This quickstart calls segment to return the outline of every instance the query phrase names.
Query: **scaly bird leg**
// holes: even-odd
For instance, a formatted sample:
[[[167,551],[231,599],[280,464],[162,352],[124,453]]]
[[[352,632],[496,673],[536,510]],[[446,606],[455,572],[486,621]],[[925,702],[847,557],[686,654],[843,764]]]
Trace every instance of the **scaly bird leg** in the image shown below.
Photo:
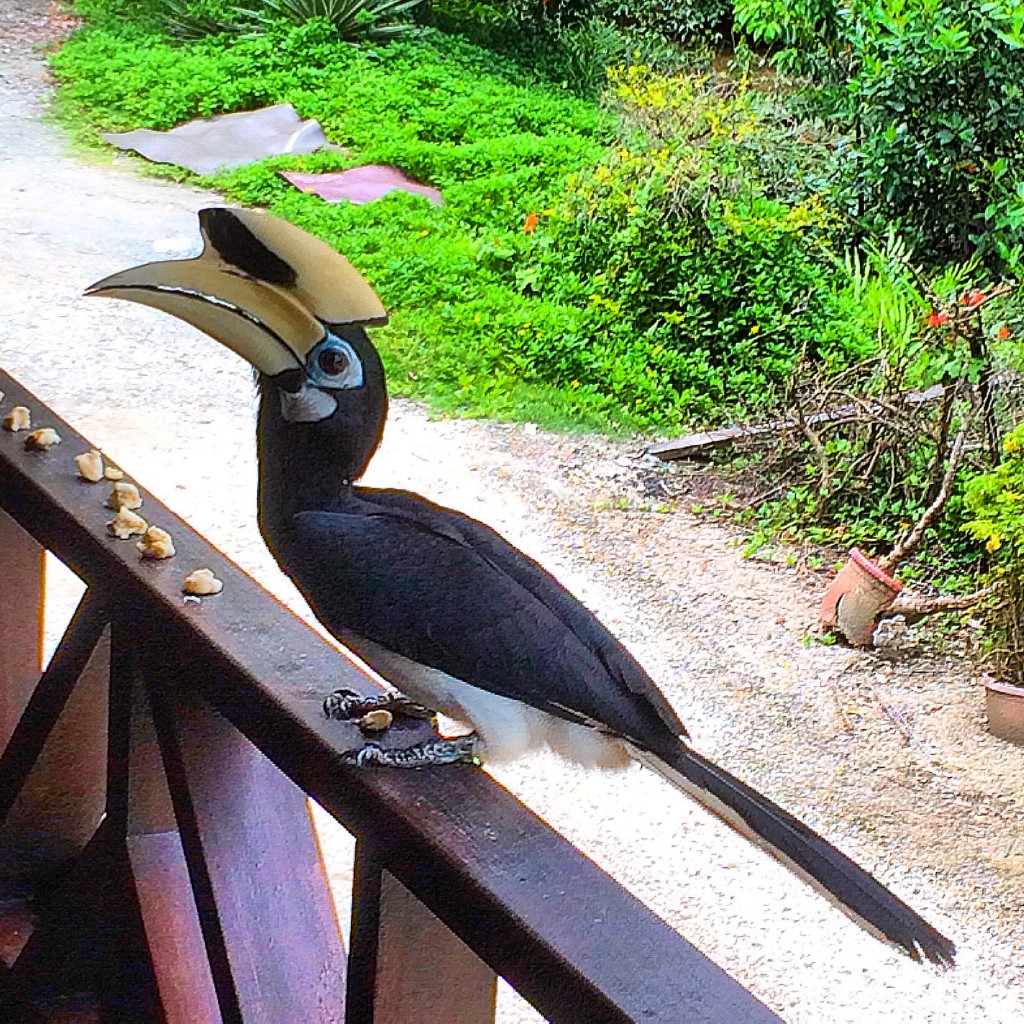
[[[335,691],[324,700],[323,707],[326,718],[337,720],[348,720],[362,717],[373,710],[384,710],[409,717],[430,719],[434,716],[434,712],[412,701],[400,694],[386,693],[367,697],[349,689],[340,689]]]
[[[472,734],[451,740],[439,739],[419,744],[406,749],[385,749],[371,743],[356,750],[343,752],[342,758],[345,763],[357,767],[381,766],[403,768],[418,768],[457,763],[479,763],[476,754],[478,738]]]

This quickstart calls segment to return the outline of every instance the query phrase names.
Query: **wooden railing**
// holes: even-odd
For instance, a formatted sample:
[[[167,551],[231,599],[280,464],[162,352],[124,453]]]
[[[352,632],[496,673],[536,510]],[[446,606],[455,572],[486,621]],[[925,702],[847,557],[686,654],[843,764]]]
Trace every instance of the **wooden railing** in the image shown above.
[[[427,1024],[483,1024],[494,1019],[496,976],[502,976],[551,1021],[576,1024],[720,1022],[758,1024],[779,1019],[490,778],[469,765],[419,771],[353,770],[339,764],[338,752],[362,742],[356,726],[324,721],[320,699],[337,685],[372,693],[376,685],[149,494],[144,496],[147,519],[171,531],[178,554],[168,562],[143,562],[133,544],[106,536],[105,487],[78,479],[72,457],[91,446],[16,382],[0,371],[1,415],[17,403],[30,407],[35,425],[55,426],[64,443],[49,452],[27,451],[23,435],[0,431],[0,1015],[10,1021],[115,1021]],[[357,837],[350,947],[346,955],[308,808],[309,795]],[[40,671],[43,551],[51,551],[87,584],[84,597],[45,672]],[[182,599],[183,576],[205,566],[225,582],[223,593],[200,604]],[[400,721],[387,742],[409,743],[427,724]]]

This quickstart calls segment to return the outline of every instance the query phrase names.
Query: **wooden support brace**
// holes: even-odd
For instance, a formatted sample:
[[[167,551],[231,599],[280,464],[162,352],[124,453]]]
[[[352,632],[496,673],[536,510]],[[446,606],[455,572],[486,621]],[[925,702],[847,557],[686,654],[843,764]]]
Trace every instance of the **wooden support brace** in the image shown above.
[[[492,970],[382,866],[362,840],[357,847],[346,1024],[435,1024],[442,1021],[463,1024],[494,1024],[497,978]]]
[[[85,848],[101,819],[105,803],[107,706],[109,667],[109,639],[106,609],[98,598],[87,591],[39,684],[35,687],[10,735],[0,761],[0,878],[26,878],[74,858]]]
[[[41,670],[45,550],[9,516],[0,509],[0,652],[0,751],[5,747],[38,681]]]

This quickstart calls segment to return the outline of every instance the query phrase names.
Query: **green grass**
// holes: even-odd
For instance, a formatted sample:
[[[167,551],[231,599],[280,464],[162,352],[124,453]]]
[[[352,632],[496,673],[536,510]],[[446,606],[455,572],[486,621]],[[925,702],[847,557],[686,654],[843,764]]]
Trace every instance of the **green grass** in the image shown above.
[[[547,209],[564,192],[566,178],[595,165],[612,137],[615,123],[596,106],[538,78],[512,60],[433,30],[386,46],[350,45],[337,40],[325,24],[311,23],[249,38],[215,37],[185,44],[117,17],[117,3],[90,0],[93,19],[51,59],[60,85],[55,112],[76,141],[96,145],[101,132],[145,127],[163,130],[193,118],[290,101],[304,118],[317,117],[331,140],[347,150],[275,159],[201,180],[171,167],[156,171],[220,190],[228,202],[262,206],[331,242],[368,277],[391,313],[391,325],[376,333],[395,393],[423,399],[445,414],[534,421],[546,427],[624,433],[644,425],[595,387],[573,381],[561,388],[543,380],[529,351],[544,339],[538,324],[561,331],[580,316],[578,310],[523,293],[515,279],[515,263],[535,240],[522,231],[527,215]],[[335,170],[369,162],[390,162],[443,190],[445,206],[435,208],[420,198],[397,193],[366,206],[330,205],[292,189],[277,173],[280,169]]]

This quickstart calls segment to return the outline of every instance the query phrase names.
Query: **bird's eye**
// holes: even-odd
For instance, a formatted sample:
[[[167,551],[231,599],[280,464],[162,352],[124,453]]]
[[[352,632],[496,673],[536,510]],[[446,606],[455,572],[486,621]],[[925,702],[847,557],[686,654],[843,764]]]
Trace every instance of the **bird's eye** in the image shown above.
[[[326,376],[331,377],[339,376],[347,371],[351,364],[348,354],[335,348],[325,348],[319,354],[317,360],[319,368]]]
[[[307,378],[313,385],[328,389],[341,390],[363,387],[364,383],[363,365],[360,357],[349,342],[329,332],[327,337],[309,355],[306,368]]]

